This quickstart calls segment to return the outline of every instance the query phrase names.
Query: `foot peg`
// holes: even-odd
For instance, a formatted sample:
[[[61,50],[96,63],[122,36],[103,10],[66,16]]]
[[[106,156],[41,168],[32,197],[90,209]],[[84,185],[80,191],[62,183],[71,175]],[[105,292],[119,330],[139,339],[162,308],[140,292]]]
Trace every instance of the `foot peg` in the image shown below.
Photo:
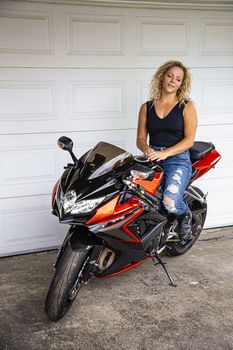
[[[189,234],[185,237],[181,237],[180,240],[180,245],[183,246],[189,241],[193,239],[193,236],[191,231],[190,234]]]

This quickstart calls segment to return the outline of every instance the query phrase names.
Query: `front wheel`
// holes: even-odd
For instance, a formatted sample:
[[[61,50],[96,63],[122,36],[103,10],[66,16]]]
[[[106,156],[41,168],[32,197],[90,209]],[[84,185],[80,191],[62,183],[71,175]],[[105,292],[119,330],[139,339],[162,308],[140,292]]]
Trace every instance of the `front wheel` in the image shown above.
[[[69,243],[57,267],[53,278],[48,291],[45,303],[45,311],[47,315],[50,320],[56,321],[63,317],[67,312],[70,308],[76,297],[84,281],[84,269],[88,262],[90,256],[87,251],[73,251]]]
[[[164,251],[166,255],[171,256],[176,256],[181,255],[187,252],[194,244],[197,240],[201,233],[205,222],[207,211],[207,203],[201,203],[195,199],[189,197],[187,203],[192,213],[192,235],[191,239],[187,241],[184,245],[181,245],[179,239],[172,239],[167,241],[166,247]],[[177,238],[178,236],[178,223],[176,219],[173,224],[172,230]],[[194,186],[195,191],[204,198],[203,192],[198,188]]]

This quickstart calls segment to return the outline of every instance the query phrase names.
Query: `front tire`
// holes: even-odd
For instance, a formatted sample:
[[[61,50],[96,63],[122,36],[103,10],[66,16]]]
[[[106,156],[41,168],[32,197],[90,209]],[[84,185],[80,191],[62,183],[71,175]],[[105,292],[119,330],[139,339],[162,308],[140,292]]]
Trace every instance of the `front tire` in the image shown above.
[[[45,303],[45,311],[49,319],[53,321],[56,321],[63,317],[68,311],[73,303],[84,281],[83,271],[88,262],[89,258],[88,251],[73,251],[69,243],[57,267],[53,278],[50,285],[47,295]]]

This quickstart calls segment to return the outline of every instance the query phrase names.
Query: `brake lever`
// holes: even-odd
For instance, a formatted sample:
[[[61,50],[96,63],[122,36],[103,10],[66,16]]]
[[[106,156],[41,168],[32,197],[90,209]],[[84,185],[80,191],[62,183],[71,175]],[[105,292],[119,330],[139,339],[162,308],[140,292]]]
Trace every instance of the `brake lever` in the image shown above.
[[[130,189],[150,205],[157,209],[159,208],[157,204],[157,199],[145,191],[143,187],[139,185],[137,185],[131,182],[131,181],[127,179],[122,182]]]

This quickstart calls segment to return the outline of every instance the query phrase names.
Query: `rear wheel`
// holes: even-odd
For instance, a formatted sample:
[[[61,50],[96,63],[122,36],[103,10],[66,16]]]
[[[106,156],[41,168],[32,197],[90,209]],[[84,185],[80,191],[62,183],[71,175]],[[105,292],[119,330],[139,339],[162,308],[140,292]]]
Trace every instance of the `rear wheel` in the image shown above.
[[[207,211],[207,203],[201,203],[197,200],[189,197],[188,205],[192,213],[192,234],[191,239],[186,242],[185,244],[181,245],[178,236],[178,224],[177,220],[174,221],[171,228],[174,233],[174,237],[168,240],[166,247],[164,251],[166,255],[171,256],[176,256],[181,255],[187,252],[194,244],[196,242],[202,231],[206,217]],[[202,191],[198,187],[194,187],[196,192],[203,197],[204,195]]]
[[[47,315],[50,320],[56,321],[63,317],[67,312],[70,308],[74,301],[84,281],[84,271],[85,267],[88,263],[89,259],[88,251],[84,251],[78,252],[73,251],[69,243],[58,265],[51,283],[49,289],[46,299],[45,304],[45,311]]]

